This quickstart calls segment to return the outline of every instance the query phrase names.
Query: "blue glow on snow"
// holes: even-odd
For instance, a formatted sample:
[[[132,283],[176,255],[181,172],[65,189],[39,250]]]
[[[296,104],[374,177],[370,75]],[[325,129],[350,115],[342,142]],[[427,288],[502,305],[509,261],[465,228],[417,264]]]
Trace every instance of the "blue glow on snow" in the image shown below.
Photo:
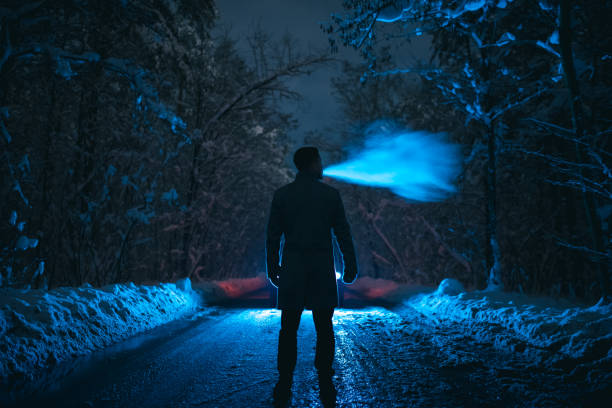
[[[382,22],[386,23],[390,23],[395,22],[402,19],[404,15],[403,14],[402,12],[399,13],[392,17],[383,17],[381,16],[376,18],[376,20]]]
[[[392,23],[403,19],[407,17],[410,11],[410,7],[406,4],[401,4],[407,2],[397,2],[384,8],[377,13],[376,17],[376,21],[384,23]]]
[[[364,308],[354,309],[335,308],[333,318],[336,323],[340,320],[348,319],[349,320],[365,316],[368,317],[384,318],[388,319],[392,316],[396,316],[385,309],[375,306],[372,306]],[[273,318],[281,318],[281,310],[273,308],[267,309],[245,309],[243,316],[245,320],[250,321],[256,320],[259,321],[264,321]],[[312,310],[304,309],[302,313],[302,319],[306,318],[310,319],[312,314]]]
[[[378,122],[367,128],[365,146],[347,161],[327,167],[324,171],[324,175],[348,182],[370,186],[387,188],[396,194],[409,200],[422,202],[441,201],[457,190],[453,183],[460,171],[460,152],[458,146],[447,142],[444,135],[400,128],[388,123]]]
[[[249,309],[245,318],[247,320],[266,320],[272,317],[279,317],[280,319],[281,314],[281,310],[275,309]]]

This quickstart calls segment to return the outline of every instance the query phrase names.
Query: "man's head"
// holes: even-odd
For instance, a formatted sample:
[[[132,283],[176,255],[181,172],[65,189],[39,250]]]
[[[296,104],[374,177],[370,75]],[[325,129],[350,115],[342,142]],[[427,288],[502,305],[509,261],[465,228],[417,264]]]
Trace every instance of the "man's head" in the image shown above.
[[[312,146],[305,146],[298,149],[295,153],[293,157],[293,161],[297,169],[301,172],[313,174],[317,176],[318,178],[322,178],[322,164],[318,149]]]

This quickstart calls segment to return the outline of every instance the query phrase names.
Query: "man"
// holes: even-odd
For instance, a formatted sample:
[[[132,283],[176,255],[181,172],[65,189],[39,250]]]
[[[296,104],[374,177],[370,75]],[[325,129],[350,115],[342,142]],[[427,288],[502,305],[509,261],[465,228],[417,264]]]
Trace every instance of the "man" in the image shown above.
[[[278,288],[277,308],[281,309],[281,327],[279,335],[277,368],[279,372],[279,379],[273,394],[276,407],[285,405],[290,400],[292,381],[297,355],[297,333],[303,309],[311,309],[317,334],[315,364],[318,373],[320,396],[324,406],[335,406],[336,392],[332,379],[335,346],[332,319],[334,308],[338,306],[338,301],[332,242],[332,229],[343,256],[344,266],[343,281],[349,285],[355,280],[358,272],[355,252],[341,197],[336,189],[319,181],[322,177],[322,163],[317,147],[302,147],[295,152],[293,160],[298,170],[295,180],[275,191],[272,201],[267,230],[266,250],[268,279]],[[282,234],[285,237],[281,258],[279,253]]]

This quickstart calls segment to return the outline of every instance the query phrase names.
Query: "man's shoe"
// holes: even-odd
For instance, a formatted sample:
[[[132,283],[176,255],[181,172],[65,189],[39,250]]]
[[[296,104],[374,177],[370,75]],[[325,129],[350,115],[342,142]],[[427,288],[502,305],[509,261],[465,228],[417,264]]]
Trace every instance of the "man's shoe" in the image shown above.
[[[324,407],[327,408],[336,407],[336,400],[337,392],[333,383],[331,375],[319,375],[319,392],[321,401]]]
[[[291,391],[292,381],[284,379],[280,379],[274,388],[273,393],[273,400],[274,406],[279,408],[287,406],[290,400],[291,396]]]

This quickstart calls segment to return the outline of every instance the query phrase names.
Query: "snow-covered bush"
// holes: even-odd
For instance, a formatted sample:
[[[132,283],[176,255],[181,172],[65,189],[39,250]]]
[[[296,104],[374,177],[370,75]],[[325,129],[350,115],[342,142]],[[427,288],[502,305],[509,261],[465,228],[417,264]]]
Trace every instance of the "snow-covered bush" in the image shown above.
[[[463,286],[457,279],[447,278],[442,281],[439,286],[435,293],[437,295],[446,295],[455,296],[466,291]]]
[[[39,242],[38,238],[27,236],[25,229],[27,222],[19,219],[17,211],[12,210],[7,222],[0,223],[0,262],[0,288],[5,287],[17,287],[29,289],[31,287],[47,288],[47,279],[45,275],[45,262],[37,256],[31,250],[38,247]]]
[[[496,291],[478,291],[457,293],[457,288],[451,279],[445,279],[435,292],[413,296],[404,301],[405,312],[422,315],[425,321],[437,326],[459,323],[464,329],[463,335],[493,346],[508,352],[524,354],[527,360],[538,366],[548,366],[565,369],[574,374],[601,375],[601,381],[612,381],[612,374],[609,369],[612,365],[612,302],[603,298],[593,306],[571,302],[567,300],[541,297],[534,297],[516,293]]]
[[[38,369],[62,360],[106,346],[142,331],[173,320],[197,308],[200,303],[200,295],[191,289],[190,279],[184,279],[176,283],[163,283],[152,286],[128,284],[114,284],[95,289],[87,284],[79,288],[63,287],[48,291],[42,290],[0,289],[0,382],[17,377],[32,379]]]

